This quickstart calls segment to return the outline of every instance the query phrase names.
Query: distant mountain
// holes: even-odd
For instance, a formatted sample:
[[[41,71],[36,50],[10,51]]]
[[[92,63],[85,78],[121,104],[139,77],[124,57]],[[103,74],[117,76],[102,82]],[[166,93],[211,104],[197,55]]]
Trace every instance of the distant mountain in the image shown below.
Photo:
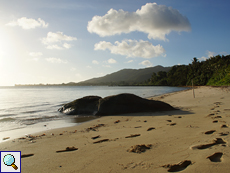
[[[141,69],[123,69],[119,71],[112,73],[102,77],[94,78],[84,81],[75,84],[78,85],[133,85],[144,82],[150,79],[153,73],[153,72],[157,73],[160,71],[164,71],[168,72],[171,68],[172,67],[154,66],[156,67],[152,67]]]

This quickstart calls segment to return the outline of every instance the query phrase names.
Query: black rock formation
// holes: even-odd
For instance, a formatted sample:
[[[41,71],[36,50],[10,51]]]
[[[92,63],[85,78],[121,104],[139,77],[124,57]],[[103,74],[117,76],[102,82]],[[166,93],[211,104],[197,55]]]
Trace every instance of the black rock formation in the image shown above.
[[[79,115],[83,114],[92,115],[100,115],[98,116],[112,115],[125,114],[129,113],[148,112],[149,112],[177,110],[165,102],[160,101],[150,100],[142,98],[133,94],[124,93],[122,94],[114,95],[103,98],[102,98],[98,96],[87,96],[66,104],[57,111],[70,115]]]

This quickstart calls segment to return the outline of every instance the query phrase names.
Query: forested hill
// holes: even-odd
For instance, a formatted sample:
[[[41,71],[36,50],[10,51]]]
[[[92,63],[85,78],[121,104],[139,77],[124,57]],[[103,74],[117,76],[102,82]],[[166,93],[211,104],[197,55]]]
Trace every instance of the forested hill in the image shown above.
[[[163,72],[153,73],[152,77],[144,84],[146,85],[177,86],[181,86],[192,85],[192,80],[194,85],[198,86],[205,85],[210,85],[217,86],[230,85],[230,55],[222,56],[218,55],[210,58],[205,61],[200,62],[197,58],[193,58],[193,62],[191,64],[187,65],[177,65],[172,67],[170,71],[166,72]]]
[[[143,69],[124,69],[107,75],[103,77],[95,78],[91,79],[81,82],[77,83],[77,85],[138,85],[142,83],[146,83],[151,77],[153,73],[157,73],[160,71],[168,72],[171,68],[172,67],[154,66],[156,67],[151,67]]]

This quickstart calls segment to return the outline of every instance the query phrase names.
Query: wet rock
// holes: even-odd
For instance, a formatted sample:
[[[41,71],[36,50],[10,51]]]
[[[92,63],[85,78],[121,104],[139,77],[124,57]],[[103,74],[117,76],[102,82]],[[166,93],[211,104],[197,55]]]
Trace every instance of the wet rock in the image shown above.
[[[68,115],[82,115],[80,114],[94,115],[98,110],[98,103],[100,98],[101,100],[101,97],[97,96],[88,96],[78,99],[75,100],[62,106],[58,111]]]

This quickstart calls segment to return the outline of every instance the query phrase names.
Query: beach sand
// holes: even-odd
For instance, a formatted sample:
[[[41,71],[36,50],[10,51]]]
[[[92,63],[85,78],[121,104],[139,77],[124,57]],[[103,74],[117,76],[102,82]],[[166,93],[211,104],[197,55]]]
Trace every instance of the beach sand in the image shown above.
[[[9,140],[0,144],[0,151],[21,151],[23,156],[21,165],[23,173],[50,172],[61,173],[65,172],[92,173],[109,173],[130,172],[134,173],[147,172],[152,173],[177,172],[194,172],[199,173],[229,172],[230,168],[230,150],[229,146],[230,136],[230,88],[218,87],[196,87],[194,99],[192,90],[187,90],[156,97],[149,99],[161,100],[181,110],[150,113],[129,114],[116,116],[107,116],[84,123],[78,126],[56,129],[33,135],[20,139]],[[26,154],[34,154],[26,156]]]

